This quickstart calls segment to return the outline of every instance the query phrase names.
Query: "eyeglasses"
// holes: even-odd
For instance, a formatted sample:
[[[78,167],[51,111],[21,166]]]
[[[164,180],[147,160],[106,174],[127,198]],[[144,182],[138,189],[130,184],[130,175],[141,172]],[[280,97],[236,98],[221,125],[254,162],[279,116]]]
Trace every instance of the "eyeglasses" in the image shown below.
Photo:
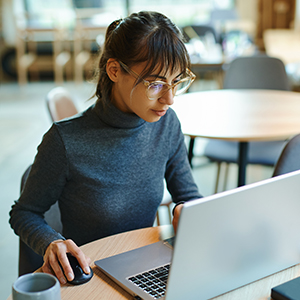
[[[162,97],[168,90],[172,89],[173,96],[182,94],[187,91],[197,76],[188,69],[187,68],[185,74],[186,76],[184,78],[179,80],[171,85],[165,82],[161,81],[151,81],[151,82],[144,79],[142,77],[132,70],[126,65],[120,61],[119,60],[120,65],[124,68],[124,70],[136,78],[140,79],[143,83],[147,89],[146,90],[146,94],[150,101],[151,100],[156,100]]]

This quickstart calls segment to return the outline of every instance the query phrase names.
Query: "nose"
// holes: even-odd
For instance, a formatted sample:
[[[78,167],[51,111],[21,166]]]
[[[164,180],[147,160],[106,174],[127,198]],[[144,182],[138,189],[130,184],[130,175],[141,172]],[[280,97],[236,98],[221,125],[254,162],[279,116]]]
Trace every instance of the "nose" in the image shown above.
[[[163,96],[159,98],[159,101],[164,104],[171,105],[174,103],[174,97],[173,93],[172,88],[168,90]]]

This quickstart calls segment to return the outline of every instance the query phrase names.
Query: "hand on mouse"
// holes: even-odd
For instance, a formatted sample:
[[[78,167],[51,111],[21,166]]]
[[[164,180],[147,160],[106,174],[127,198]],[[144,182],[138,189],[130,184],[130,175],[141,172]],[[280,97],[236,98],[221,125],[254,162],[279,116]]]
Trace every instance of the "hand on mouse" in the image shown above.
[[[57,240],[51,243],[50,243],[46,250],[44,257],[44,263],[42,267],[42,272],[53,274],[57,277],[61,284],[65,284],[67,281],[72,281],[74,277],[74,274],[67,257],[67,253],[71,253],[75,257],[76,257],[80,265],[85,273],[88,274],[90,273],[90,269],[89,265],[91,261],[90,258],[86,257],[79,247],[71,240]]]

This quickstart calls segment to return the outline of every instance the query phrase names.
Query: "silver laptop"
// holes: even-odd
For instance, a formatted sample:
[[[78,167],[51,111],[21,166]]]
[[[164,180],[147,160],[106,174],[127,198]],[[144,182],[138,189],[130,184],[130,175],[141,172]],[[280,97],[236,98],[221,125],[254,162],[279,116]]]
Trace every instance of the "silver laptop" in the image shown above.
[[[153,299],[180,300],[185,299],[194,300],[209,299],[294,265],[300,262],[300,171],[294,172],[200,199],[185,203],[183,208],[173,250],[168,242],[162,241],[131,251],[96,261],[95,265],[126,290],[138,299]]]

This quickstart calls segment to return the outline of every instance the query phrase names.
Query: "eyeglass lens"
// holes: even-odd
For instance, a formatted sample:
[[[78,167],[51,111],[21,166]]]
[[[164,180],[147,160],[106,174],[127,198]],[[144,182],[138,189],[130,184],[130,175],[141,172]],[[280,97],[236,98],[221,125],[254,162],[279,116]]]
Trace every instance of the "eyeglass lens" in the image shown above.
[[[152,82],[148,87],[148,91],[147,89],[148,95],[148,97],[151,99],[155,99],[159,98],[165,94],[170,88],[170,86],[166,84],[156,82]],[[173,89],[173,93],[174,95],[178,95],[186,91],[186,90],[189,86],[191,82],[191,80],[185,80],[176,85]]]

